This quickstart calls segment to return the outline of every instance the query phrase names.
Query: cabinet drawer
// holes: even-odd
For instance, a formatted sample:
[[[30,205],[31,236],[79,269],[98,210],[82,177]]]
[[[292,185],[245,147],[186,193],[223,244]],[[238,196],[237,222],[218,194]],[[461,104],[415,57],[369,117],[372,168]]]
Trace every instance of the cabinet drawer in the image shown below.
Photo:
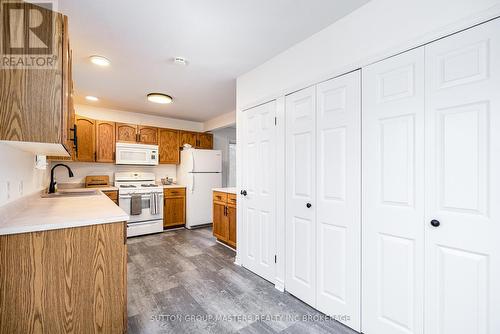
[[[236,206],[237,202],[237,198],[236,194],[228,193],[227,196],[228,196],[227,201],[228,205]]]
[[[103,193],[109,197],[111,199],[116,202],[118,199],[118,195],[117,191],[103,191]]]
[[[213,201],[221,202],[225,202],[224,203],[227,201],[227,193],[214,191],[213,194]]]
[[[172,197],[185,196],[186,191],[185,188],[168,188],[164,189],[164,196],[167,197]]]

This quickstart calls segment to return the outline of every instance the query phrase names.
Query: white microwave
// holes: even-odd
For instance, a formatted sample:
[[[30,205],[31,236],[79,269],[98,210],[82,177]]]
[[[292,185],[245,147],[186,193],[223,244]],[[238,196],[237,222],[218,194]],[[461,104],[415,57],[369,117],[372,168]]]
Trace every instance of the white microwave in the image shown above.
[[[158,165],[159,159],[158,154],[158,146],[156,145],[135,144],[125,143],[116,143],[116,164],[123,165]]]

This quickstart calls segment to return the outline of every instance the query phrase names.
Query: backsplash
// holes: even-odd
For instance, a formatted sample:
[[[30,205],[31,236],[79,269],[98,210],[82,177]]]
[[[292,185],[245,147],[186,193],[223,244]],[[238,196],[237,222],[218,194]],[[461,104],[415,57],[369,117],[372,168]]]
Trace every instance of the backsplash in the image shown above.
[[[55,178],[58,183],[84,183],[86,175],[108,175],[112,184],[114,181],[114,172],[150,172],[155,173],[156,178],[158,181],[166,176],[176,178],[176,165],[141,166],[122,165],[118,165],[107,163],[96,163],[74,162],[57,161],[51,163],[50,167],[58,163],[63,163],[69,166],[72,170],[74,174],[73,178],[68,177],[68,171],[64,168],[59,167],[55,171]]]

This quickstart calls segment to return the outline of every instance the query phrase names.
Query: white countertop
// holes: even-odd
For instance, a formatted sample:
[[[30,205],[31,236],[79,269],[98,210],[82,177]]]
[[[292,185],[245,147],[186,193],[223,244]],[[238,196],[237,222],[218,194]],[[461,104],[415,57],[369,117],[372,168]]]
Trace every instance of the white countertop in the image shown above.
[[[40,193],[35,194],[19,199],[0,208],[0,235],[23,233],[93,225],[126,221],[129,219],[129,215],[104,194],[100,190],[96,195],[50,198],[42,198]]]
[[[237,190],[236,187],[226,187],[224,188],[214,188],[211,190],[215,191],[229,193],[233,194],[237,194]]]

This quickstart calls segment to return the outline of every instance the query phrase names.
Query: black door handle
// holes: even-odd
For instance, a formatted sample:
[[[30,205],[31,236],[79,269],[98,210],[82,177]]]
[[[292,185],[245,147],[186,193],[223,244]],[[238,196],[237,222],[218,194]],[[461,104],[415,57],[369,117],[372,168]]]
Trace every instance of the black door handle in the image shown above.
[[[438,227],[440,226],[440,222],[438,220],[432,219],[434,220],[431,220],[430,224],[434,227]]]
[[[311,203],[307,203],[306,206],[307,208],[311,208],[312,204]]]
[[[244,196],[247,196],[247,191],[245,190],[241,190],[240,194]]]

